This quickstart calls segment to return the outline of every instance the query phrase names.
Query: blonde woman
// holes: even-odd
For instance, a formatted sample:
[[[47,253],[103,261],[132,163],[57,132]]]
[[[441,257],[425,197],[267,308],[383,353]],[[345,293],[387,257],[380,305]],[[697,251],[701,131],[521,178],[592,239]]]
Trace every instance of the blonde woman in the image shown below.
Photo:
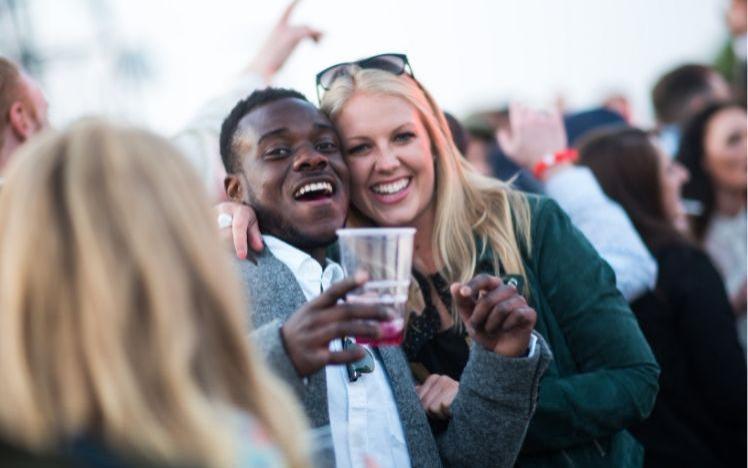
[[[411,226],[416,228],[415,263],[424,305],[411,320],[403,347],[418,378],[423,381],[418,391],[423,404],[434,418],[434,431],[442,430],[449,406],[468,355],[464,329],[476,325],[497,330],[511,329],[516,324],[499,321],[483,323],[488,311],[475,309],[471,314],[452,306],[453,298],[459,307],[464,297],[456,284],[491,277],[482,289],[486,297],[502,298],[500,277],[516,284],[537,314],[536,329],[550,345],[555,358],[541,381],[536,413],[530,425],[518,466],[641,466],[642,449],[624,428],[645,418],[652,409],[658,386],[658,366],[623,296],[617,291],[613,272],[552,200],[520,194],[503,182],[480,175],[465,162],[454,145],[442,111],[415,77],[404,54],[384,54],[354,62],[335,65],[317,74],[318,89],[324,92],[320,105],[338,128],[351,177],[351,212],[348,225]],[[496,308],[506,311],[525,306],[516,299],[497,303]],[[247,210],[237,210],[235,219],[248,219]],[[247,226],[234,224],[234,232],[247,232]],[[235,243],[244,243],[239,235]]]
[[[197,179],[183,159],[165,140],[141,130],[86,120],[61,133],[48,133],[23,149],[14,160],[0,195],[0,370],[0,439],[32,455],[62,454],[74,464],[94,465],[97,458],[121,460],[125,465],[254,466],[307,466],[300,436],[304,426],[296,406],[286,391],[254,357],[245,332],[243,301],[236,281],[225,272],[232,269],[210,220],[210,211]]]

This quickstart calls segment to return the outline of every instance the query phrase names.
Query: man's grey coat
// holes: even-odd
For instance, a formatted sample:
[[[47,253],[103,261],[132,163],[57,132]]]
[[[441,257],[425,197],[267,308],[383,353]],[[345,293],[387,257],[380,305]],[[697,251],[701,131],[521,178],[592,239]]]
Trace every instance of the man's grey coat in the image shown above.
[[[505,358],[474,344],[460,381],[459,391],[451,407],[453,416],[446,431],[434,437],[416,392],[408,363],[400,347],[379,347],[379,354],[396,402],[412,466],[428,468],[443,466],[476,467],[508,467],[513,465],[519,451],[537,400],[539,379],[550,361],[550,353],[543,339],[537,334],[537,350],[530,358]],[[239,266],[243,283],[249,298],[250,321],[255,329],[252,335],[256,348],[262,351],[272,369],[291,386],[302,403],[313,427],[329,425],[326,380],[324,369],[308,378],[306,385],[298,375],[285,351],[280,335],[280,327],[289,316],[307,301],[291,270],[265,249],[257,258],[257,263],[240,261]]]

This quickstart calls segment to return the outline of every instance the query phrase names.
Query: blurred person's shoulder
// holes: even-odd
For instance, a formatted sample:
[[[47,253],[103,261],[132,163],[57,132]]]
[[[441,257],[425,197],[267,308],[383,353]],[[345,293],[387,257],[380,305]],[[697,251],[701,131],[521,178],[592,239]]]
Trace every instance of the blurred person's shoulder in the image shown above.
[[[192,465],[162,464],[134,454],[124,454],[119,451],[115,452],[94,438],[80,437],[57,452],[32,452],[0,438],[0,466],[11,468],[70,468],[83,466],[97,468],[196,468]]]
[[[37,468],[52,468],[73,467],[74,465],[71,458],[57,454],[45,454],[33,453],[17,446],[5,440],[0,439],[0,459],[2,466],[12,468],[28,468],[32,467]]]
[[[658,248],[654,253],[658,266],[658,284],[667,289],[679,290],[684,289],[700,289],[706,281],[721,283],[721,279],[715,265],[707,253],[701,247],[686,241],[668,243]]]

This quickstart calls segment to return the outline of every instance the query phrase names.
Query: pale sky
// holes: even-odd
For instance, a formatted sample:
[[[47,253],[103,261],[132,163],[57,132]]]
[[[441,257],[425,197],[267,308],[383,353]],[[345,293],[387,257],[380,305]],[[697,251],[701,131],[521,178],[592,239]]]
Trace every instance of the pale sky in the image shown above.
[[[310,24],[326,32],[321,44],[303,44],[274,82],[278,85],[297,88],[313,100],[315,72],[331,64],[383,52],[407,52],[416,74],[444,108],[462,116],[467,112],[517,99],[537,105],[548,105],[561,92],[571,107],[592,106],[611,90],[625,93],[633,101],[635,116],[643,123],[651,122],[649,91],[656,78],[665,70],[685,61],[710,62],[726,37],[723,16],[726,0],[303,0],[291,21]],[[246,1],[234,0],[32,0],[32,23],[39,47],[54,58],[42,79],[51,105],[52,122],[60,126],[82,115],[105,114],[125,118],[169,135],[178,130],[202,103],[216,92],[247,63],[286,4],[285,0]],[[127,86],[112,79],[112,47],[146,50],[153,78],[141,86]],[[91,4],[109,14],[92,14]]]

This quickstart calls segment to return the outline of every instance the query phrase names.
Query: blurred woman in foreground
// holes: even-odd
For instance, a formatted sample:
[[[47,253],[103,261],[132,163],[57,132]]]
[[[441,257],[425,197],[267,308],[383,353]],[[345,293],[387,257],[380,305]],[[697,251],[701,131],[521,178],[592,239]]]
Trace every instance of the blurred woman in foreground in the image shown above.
[[[225,275],[231,267],[211,222],[211,212],[198,180],[181,156],[164,140],[141,130],[84,120],[64,132],[44,135],[17,154],[0,196],[0,330],[0,439],[32,456],[63,455],[73,464],[91,466],[117,459],[122,465],[257,466],[306,466],[298,435],[304,426],[289,395],[261,365],[248,346],[242,317],[244,308],[237,283]]]

